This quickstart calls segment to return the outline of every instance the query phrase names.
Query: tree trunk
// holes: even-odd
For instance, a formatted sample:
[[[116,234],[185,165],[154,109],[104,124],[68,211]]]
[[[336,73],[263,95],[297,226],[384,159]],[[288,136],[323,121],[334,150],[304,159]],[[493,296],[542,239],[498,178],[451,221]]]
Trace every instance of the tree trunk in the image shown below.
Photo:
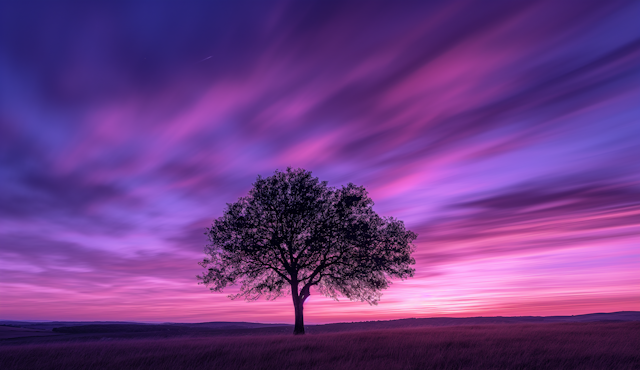
[[[301,335],[305,334],[303,315],[303,303],[298,297],[294,297],[295,318],[294,335]]]
[[[294,335],[301,335],[305,334],[304,326],[303,313],[303,302],[298,292],[298,283],[294,281],[291,285],[293,302],[294,305],[295,315]]]

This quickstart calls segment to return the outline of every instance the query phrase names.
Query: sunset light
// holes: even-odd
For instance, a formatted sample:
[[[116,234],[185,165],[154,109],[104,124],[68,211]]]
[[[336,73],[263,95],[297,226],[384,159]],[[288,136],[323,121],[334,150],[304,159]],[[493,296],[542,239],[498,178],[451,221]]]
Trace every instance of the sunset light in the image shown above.
[[[305,169],[332,188],[352,183],[366,189],[379,216],[394,216],[416,235],[414,277],[394,280],[376,306],[340,297],[338,303],[313,289],[303,311],[308,324],[437,317],[580,315],[599,312],[640,311],[640,1],[508,1],[474,2],[464,1],[419,1],[403,7],[396,2],[268,1],[154,2],[150,8],[137,1],[58,3],[3,2],[0,8],[0,320],[294,323],[291,296],[248,302],[228,299],[238,286],[213,294],[197,281],[207,241],[205,232],[230,204],[247,195],[257,179],[291,167]]]

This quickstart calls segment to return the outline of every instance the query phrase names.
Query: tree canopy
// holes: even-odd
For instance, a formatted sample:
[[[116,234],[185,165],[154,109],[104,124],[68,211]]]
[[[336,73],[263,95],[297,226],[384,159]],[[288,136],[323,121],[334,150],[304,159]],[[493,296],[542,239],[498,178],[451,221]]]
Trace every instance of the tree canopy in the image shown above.
[[[228,204],[221,217],[216,219],[206,233],[210,242],[205,248],[206,258],[198,264],[207,269],[197,278],[214,292],[220,292],[229,285],[240,284],[239,294],[231,295],[232,299],[243,297],[250,301],[263,296],[270,300],[286,294],[292,294],[295,312],[294,334],[304,334],[303,304],[310,295],[312,287],[319,292],[336,300],[341,296],[375,305],[381,297],[381,291],[389,286],[391,278],[405,278],[413,276],[415,270],[410,266],[416,262],[411,255],[414,250],[413,241],[418,235],[406,229],[403,222],[391,217],[381,217],[372,210],[373,203],[364,187],[351,184],[337,188],[329,187],[326,182],[313,177],[310,171],[288,168],[265,178],[259,176],[247,196],[239,198],[237,202]]]

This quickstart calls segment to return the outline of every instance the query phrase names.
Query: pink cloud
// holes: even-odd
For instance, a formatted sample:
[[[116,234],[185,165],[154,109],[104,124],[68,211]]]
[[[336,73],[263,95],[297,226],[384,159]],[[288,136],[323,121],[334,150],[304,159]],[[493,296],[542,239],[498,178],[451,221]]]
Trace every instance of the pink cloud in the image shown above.
[[[290,166],[306,168],[335,187],[351,182],[367,187],[381,215],[397,217],[418,233],[416,277],[393,284],[377,307],[313,295],[305,311],[309,323],[438,316],[551,315],[639,309],[636,292],[640,225],[639,126],[637,59],[640,52],[634,2],[568,5],[546,0],[525,5],[508,1],[479,8],[461,1],[443,4],[417,2],[411,6],[284,3],[272,8],[257,4],[255,14],[235,7],[158,5],[156,16],[140,17],[131,4],[110,12],[88,8],[36,13],[20,4],[3,5],[21,16],[4,25],[10,32],[0,66],[2,106],[0,117],[0,312],[3,319],[292,322],[292,304],[286,296],[273,302],[228,301],[225,294],[210,294],[195,282],[205,243],[204,230],[227,204],[246,194],[258,174],[265,176]],[[95,28],[85,23],[102,13]]]

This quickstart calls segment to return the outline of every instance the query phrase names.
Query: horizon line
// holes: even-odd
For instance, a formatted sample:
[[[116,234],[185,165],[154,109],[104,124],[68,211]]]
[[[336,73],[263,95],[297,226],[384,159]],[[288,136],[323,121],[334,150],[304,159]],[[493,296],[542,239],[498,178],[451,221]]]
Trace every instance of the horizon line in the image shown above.
[[[535,317],[541,318],[558,317],[570,317],[596,315],[609,314],[634,313],[640,313],[640,311],[616,311],[612,312],[595,312],[586,314],[568,315],[557,315],[545,316],[531,315],[509,316],[472,316],[458,317],[448,316],[426,317],[411,317],[395,319],[385,320],[345,321],[325,323],[321,324],[305,324],[305,326],[314,326],[336,324],[368,323],[371,322],[386,322],[416,319],[460,319],[483,318],[512,318]],[[215,321],[193,322],[150,321],[105,320],[19,320],[14,320],[0,319],[0,322],[18,322],[41,323],[68,322],[99,323],[130,323],[153,324],[194,324],[217,323],[242,323],[272,325],[293,325],[293,324],[277,322],[262,322],[240,321]]]

